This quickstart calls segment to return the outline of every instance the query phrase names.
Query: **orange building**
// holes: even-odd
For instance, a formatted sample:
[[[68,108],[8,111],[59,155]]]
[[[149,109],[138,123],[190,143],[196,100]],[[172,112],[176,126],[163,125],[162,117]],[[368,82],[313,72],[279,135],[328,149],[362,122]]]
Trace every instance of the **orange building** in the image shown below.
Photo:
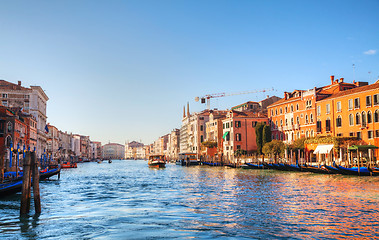
[[[334,76],[331,76],[331,84],[323,87],[310,89],[311,90],[296,90],[291,93],[285,92],[284,94],[284,98],[268,106],[268,115],[271,121],[272,137],[274,139],[281,140],[289,144],[298,139],[306,137],[313,137],[317,135],[317,117],[321,115],[317,107],[318,101],[331,96],[331,95],[354,88],[360,85],[361,83],[354,84],[348,83],[344,83],[342,78],[339,80],[334,80]]]
[[[265,122],[267,125],[269,122],[267,115],[260,112],[256,112],[250,111],[243,112],[231,110],[222,121],[223,127],[223,152],[225,159],[229,160],[233,160],[235,151],[240,150],[238,149],[245,150],[249,154],[257,150],[255,127],[258,122]]]
[[[375,83],[370,85],[361,82],[355,83],[357,87],[352,89],[335,93],[317,102],[317,109],[318,113],[317,120],[317,133],[322,136],[347,137],[356,137],[371,145],[379,146],[379,80]],[[378,151],[375,155],[379,158]]]

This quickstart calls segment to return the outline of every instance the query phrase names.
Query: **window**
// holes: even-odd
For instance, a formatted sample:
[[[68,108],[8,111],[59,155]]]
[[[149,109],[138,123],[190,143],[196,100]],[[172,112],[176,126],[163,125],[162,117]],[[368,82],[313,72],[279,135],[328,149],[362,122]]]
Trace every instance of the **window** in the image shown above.
[[[342,110],[341,106],[341,102],[339,102],[341,101],[337,102],[337,112],[341,112]]]
[[[355,133],[354,132],[350,132],[349,135],[350,137],[354,137]]]
[[[225,123],[223,123],[223,129],[225,129]]]
[[[330,119],[327,119],[326,122],[326,130],[327,132],[331,130],[330,125],[331,127],[330,123]]]
[[[357,132],[357,134],[356,135],[358,139],[362,139],[362,137],[361,132]]]
[[[275,115],[274,114],[274,111],[272,109],[271,111],[271,116]]]
[[[352,110],[353,108],[353,101],[354,100],[350,99],[349,98],[348,103],[349,110]]]
[[[300,139],[300,132],[297,132],[297,139]]]
[[[7,124],[7,129],[8,133],[12,132],[13,126],[12,128],[12,124],[13,123],[9,122]]]
[[[354,101],[354,107],[355,109],[359,109],[360,107],[360,99],[359,98],[355,98]]]
[[[287,107],[285,107],[285,113],[289,112],[287,111]]]
[[[310,123],[313,123],[313,114],[310,114]]]
[[[368,139],[372,139],[373,137],[373,132],[374,131],[370,130],[368,132]]]
[[[280,126],[283,126],[283,120],[281,118],[280,122]]]
[[[226,141],[229,141],[230,139],[230,133],[228,133],[225,138]]]
[[[275,115],[278,115],[278,112],[276,108],[275,111]]]
[[[330,114],[330,104],[326,104],[326,114]]]
[[[338,137],[342,137],[344,135],[342,133],[338,133],[337,136]]]
[[[352,126],[354,125],[354,118],[353,114],[350,114],[349,117],[349,125]]]
[[[241,148],[240,144],[239,146],[238,144],[236,147],[237,150],[240,150]]]
[[[252,127],[256,127],[257,123],[257,121],[252,121]]]
[[[374,96],[373,94],[373,104],[375,105],[379,105],[379,94],[375,94]]]
[[[241,134],[240,133],[236,133],[236,141],[241,141]]]
[[[235,126],[236,128],[240,128],[241,126],[241,121],[235,121]]]
[[[372,115],[371,111],[368,111],[367,114],[367,123],[372,123]]]
[[[320,133],[321,131],[322,124],[321,120],[317,120],[317,132]]]
[[[226,128],[229,128],[229,123],[230,122],[226,123]]]
[[[201,137],[201,144],[204,140],[204,138],[202,134]]]
[[[294,108],[292,104],[291,106],[291,112],[295,111],[294,110]]]
[[[378,138],[379,138],[379,130],[375,130],[375,137]]]
[[[203,131],[203,125],[200,125],[200,131]]]
[[[366,96],[366,107],[371,107],[372,105],[371,96]]]
[[[283,113],[282,108],[280,108],[279,113],[282,114]]]
[[[366,122],[367,124],[366,120],[366,116],[365,112],[362,112],[362,127],[366,127]]]
[[[276,120],[275,122],[275,126],[277,127],[278,126],[278,122]]]
[[[305,115],[305,124],[308,124],[309,120],[308,122],[308,115]]]
[[[289,120],[285,119],[285,125],[288,126],[288,121]]]
[[[374,122],[379,122],[379,110],[377,109],[374,114]]]
[[[317,116],[320,116],[321,114],[321,106],[317,106]]]
[[[291,118],[291,125],[294,125],[294,120],[295,119]]]
[[[306,138],[310,137],[309,136],[309,132],[307,130],[306,132]]]
[[[300,118],[298,116],[296,119],[296,122],[299,126],[300,124]]]
[[[355,118],[356,122],[356,125],[358,125],[362,122],[360,122],[361,118],[360,120],[360,115],[358,112],[356,115],[356,120]]]
[[[2,94],[2,98],[8,98],[8,94]]]
[[[337,127],[341,127],[342,125],[342,120],[341,116],[338,116],[336,120],[336,125]]]
[[[8,104],[7,100],[2,100],[2,105],[4,106],[8,106]]]
[[[299,104],[296,104],[296,109],[298,112],[299,108]]]

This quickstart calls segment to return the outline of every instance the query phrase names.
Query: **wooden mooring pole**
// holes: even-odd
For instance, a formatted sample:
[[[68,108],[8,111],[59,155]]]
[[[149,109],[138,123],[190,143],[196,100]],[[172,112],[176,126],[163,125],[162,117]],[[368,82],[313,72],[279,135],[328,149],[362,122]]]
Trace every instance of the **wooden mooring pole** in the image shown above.
[[[35,208],[35,212],[39,214],[41,211],[40,195],[39,186],[39,176],[38,161],[36,158],[35,152],[28,151],[24,160],[24,165],[23,163],[24,168],[22,188],[21,204],[20,213],[22,215],[29,213],[30,209],[31,189],[32,184],[33,186],[33,192]]]
[[[39,165],[39,161],[37,160],[35,152],[33,152],[31,153],[32,165],[32,169],[33,187],[33,192],[35,209],[35,213],[41,213],[40,190],[39,185],[39,180],[40,174],[38,166]]]
[[[21,199],[21,203],[20,214],[24,215],[28,213],[30,209],[30,198],[31,178],[31,154],[32,153],[28,152],[26,154],[26,158],[24,159],[23,174],[22,193]]]

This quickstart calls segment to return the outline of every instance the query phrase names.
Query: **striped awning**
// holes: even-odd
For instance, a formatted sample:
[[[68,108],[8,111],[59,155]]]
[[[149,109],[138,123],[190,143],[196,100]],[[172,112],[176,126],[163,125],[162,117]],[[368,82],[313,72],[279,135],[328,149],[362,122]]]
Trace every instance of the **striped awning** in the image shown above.
[[[334,145],[333,144],[329,144],[327,145],[318,145],[313,153],[316,154],[316,153],[321,154],[329,154],[332,149],[333,149]]]

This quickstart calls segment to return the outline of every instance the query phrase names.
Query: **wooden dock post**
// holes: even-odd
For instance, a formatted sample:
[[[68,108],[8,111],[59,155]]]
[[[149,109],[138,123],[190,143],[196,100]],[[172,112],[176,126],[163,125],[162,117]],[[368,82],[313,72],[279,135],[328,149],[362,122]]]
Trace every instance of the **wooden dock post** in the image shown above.
[[[31,154],[32,153],[28,152],[26,154],[26,159],[24,160],[23,173],[22,193],[21,199],[21,203],[20,214],[26,214],[29,212],[30,208],[30,198],[31,178]]]
[[[39,163],[36,157],[35,151],[31,153],[32,165],[32,169],[33,187],[33,192],[35,209],[35,213],[41,213],[40,190],[39,185],[39,179],[40,175],[38,167]]]
[[[0,157],[0,183],[3,183],[4,179],[4,157],[2,154]]]

